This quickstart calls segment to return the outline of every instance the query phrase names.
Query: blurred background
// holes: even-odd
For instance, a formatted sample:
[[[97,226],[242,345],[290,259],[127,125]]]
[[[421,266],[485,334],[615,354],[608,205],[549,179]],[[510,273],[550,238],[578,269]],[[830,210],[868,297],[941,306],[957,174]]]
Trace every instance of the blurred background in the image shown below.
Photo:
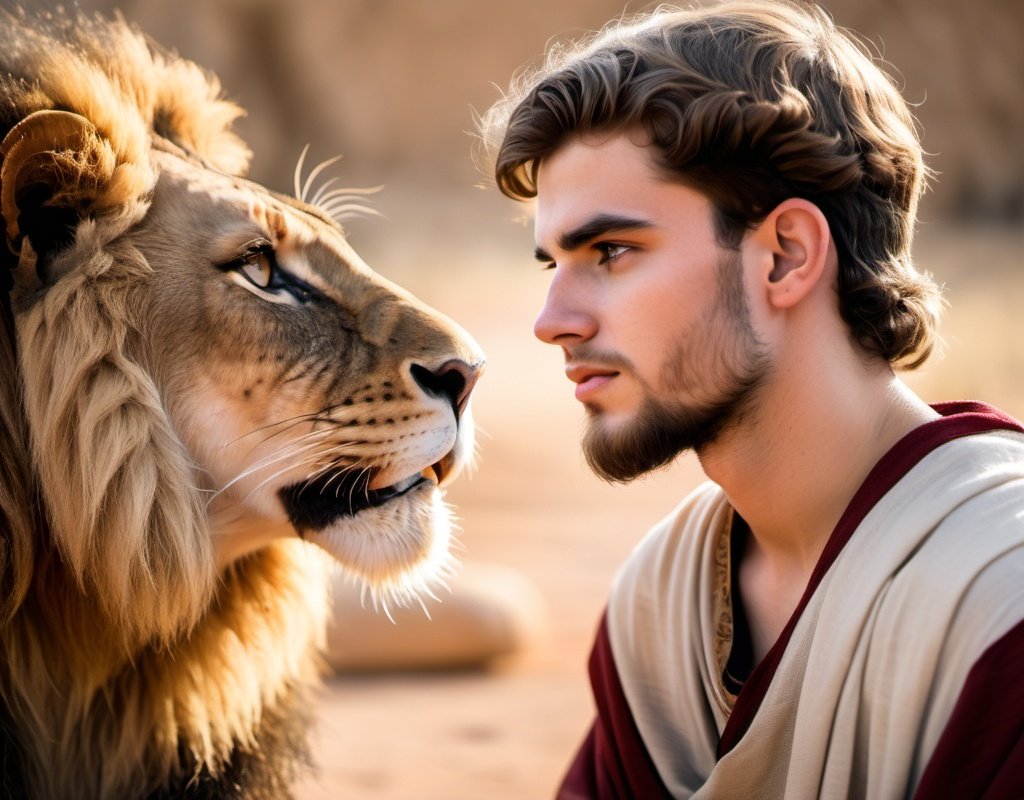
[[[385,186],[371,201],[380,215],[349,222],[350,240],[369,264],[461,322],[489,352],[489,367],[474,399],[481,444],[479,469],[448,495],[459,507],[463,559],[508,566],[535,588],[545,611],[524,630],[516,654],[482,670],[343,674],[330,679],[321,698],[315,748],[321,771],[300,786],[300,799],[495,800],[550,797],[592,714],[585,667],[592,634],[616,568],[645,530],[702,478],[692,458],[629,487],[607,487],[585,472],[576,443],[582,416],[561,369],[561,354],[534,341],[530,330],[549,281],[532,259],[532,231],[521,210],[490,187],[472,163],[474,116],[496,101],[514,72],[541,55],[551,41],[582,36],[615,16],[644,10],[647,4],[612,0],[79,0],[84,10],[120,11],[155,39],[220,75],[226,94],[249,111],[237,127],[255,152],[250,177],[291,194],[295,164],[305,144],[311,147],[305,168],[340,153],[345,157],[328,172],[346,186]],[[1024,3],[1014,0],[834,0],[824,3],[839,24],[856,30],[885,60],[917,112],[937,179],[923,204],[916,250],[917,263],[944,284],[950,307],[942,329],[949,347],[908,381],[928,400],[980,397],[1024,419]]]

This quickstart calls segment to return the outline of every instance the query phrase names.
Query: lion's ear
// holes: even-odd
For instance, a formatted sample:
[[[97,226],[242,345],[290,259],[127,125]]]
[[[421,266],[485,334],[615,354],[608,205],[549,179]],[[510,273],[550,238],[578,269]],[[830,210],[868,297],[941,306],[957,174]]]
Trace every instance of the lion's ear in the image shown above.
[[[83,116],[66,111],[44,110],[31,113],[11,130],[0,145],[0,207],[6,232],[8,248],[19,256],[26,238],[40,261],[71,243],[77,222],[91,210],[104,185],[110,181],[117,166],[117,159],[109,142],[99,135],[94,125]]]

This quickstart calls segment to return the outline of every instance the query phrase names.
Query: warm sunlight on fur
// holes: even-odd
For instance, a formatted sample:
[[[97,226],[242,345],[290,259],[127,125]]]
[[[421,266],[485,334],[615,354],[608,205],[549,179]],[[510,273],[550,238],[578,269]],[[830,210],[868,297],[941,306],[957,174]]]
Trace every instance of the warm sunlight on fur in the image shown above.
[[[408,603],[451,573],[450,518],[439,489],[459,472],[473,447],[468,398],[483,361],[476,344],[459,328],[372,272],[352,251],[334,217],[352,211],[360,193],[322,185],[310,201],[280,196],[242,178],[251,154],[230,128],[240,109],[221,99],[219,83],[194,65],[159,49],[123,21],[1,13],[0,22],[0,207],[7,246],[0,262],[4,306],[0,328],[0,599],[2,753],[7,788],[32,798],[121,798],[177,796],[190,781],[196,797],[281,798],[304,758],[304,698],[315,677],[327,611],[328,552],[385,602]]]

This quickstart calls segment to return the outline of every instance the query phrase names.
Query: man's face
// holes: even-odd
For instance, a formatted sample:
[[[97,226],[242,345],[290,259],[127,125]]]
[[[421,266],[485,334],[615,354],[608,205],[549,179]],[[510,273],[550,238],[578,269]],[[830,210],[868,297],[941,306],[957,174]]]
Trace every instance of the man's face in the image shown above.
[[[594,471],[606,479],[625,481],[667,463],[684,450],[704,448],[754,409],[758,390],[769,370],[769,355],[752,328],[743,279],[742,252],[722,248],[716,241],[711,205],[702,195],[658,174],[648,151],[624,135],[598,139],[572,140],[540,164],[535,228],[539,259],[555,270],[547,300],[534,328],[539,340],[563,347],[567,375],[576,385],[576,396],[589,413],[582,447]]]

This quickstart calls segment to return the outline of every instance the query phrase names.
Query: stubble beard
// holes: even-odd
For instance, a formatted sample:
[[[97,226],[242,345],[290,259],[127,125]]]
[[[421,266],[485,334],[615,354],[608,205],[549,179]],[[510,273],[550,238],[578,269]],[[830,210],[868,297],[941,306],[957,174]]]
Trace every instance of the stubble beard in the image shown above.
[[[665,364],[661,381],[670,397],[702,388],[707,397],[686,401],[660,398],[644,385],[644,399],[634,418],[611,431],[600,410],[588,406],[588,422],[581,442],[584,455],[592,471],[605,481],[625,483],[670,463],[689,449],[699,453],[755,411],[759,392],[771,367],[768,352],[753,328],[743,288],[742,265],[739,252],[729,250],[718,263],[718,288],[714,306],[699,320],[687,328],[679,338]]]

